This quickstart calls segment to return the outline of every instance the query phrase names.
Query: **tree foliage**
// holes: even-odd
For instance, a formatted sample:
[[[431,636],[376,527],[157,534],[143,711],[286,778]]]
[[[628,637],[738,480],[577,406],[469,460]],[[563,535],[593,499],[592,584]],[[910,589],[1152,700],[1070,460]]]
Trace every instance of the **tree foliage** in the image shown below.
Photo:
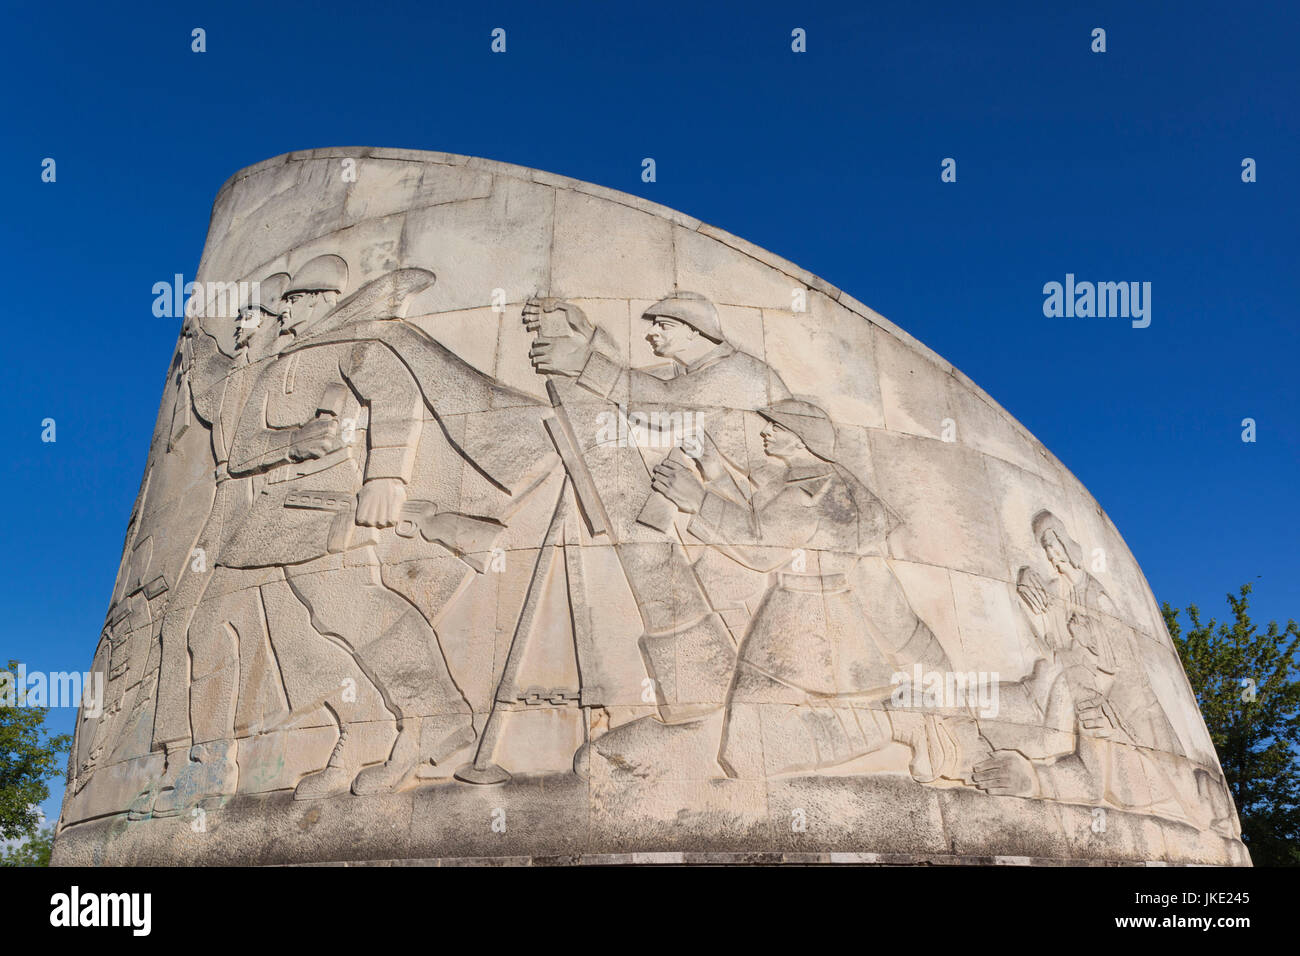
[[[1181,611],[1164,602],[1161,609],[1203,715],[1241,819],[1243,838],[1256,865],[1300,865],[1300,763],[1296,762],[1300,738],[1300,682],[1297,678],[1296,650],[1300,627],[1291,619],[1283,630],[1274,620],[1262,631],[1249,617],[1250,584],[1244,584],[1237,595],[1226,594],[1232,617],[1222,623],[1213,618],[1203,623],[1199,608],[1194,603],[1185,610],[1190,625],[1184,630],[1179,621]]]
[[[0,848],[0,866],[26,867],[31,866],[49,866],[53,840],[53,827],[43,827],[30,837],[10,847]]]
[[[14,684],[18,663],[10,659],[7,672],[0,673],[0,840],[34,836],[43,820],[37,806],[49,796],[48,781],[64,769],[62,757],[70,748],[70,734],[50,736],[44,724],[49,708],[26,706],[22,689]]]

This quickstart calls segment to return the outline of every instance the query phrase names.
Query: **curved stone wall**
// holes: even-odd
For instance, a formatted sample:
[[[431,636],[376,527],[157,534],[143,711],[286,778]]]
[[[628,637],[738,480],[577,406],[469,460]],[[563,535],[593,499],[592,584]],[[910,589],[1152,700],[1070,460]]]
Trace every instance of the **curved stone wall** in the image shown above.
[[[534,170],[446,154],[380,149],[323,149],[281,156],[241,171],[220,190],[93,667],[106,679],[105,708],[79,718],[54,861],[66,863],[249,863],[686,853],[727,860],[764,852],[799,859],[1249,862],[1217,758],[1147,583],[1120,535],[1085,489],[1033,436],[960,372],[866,306],[798,267],[693,218],[628,195]]]

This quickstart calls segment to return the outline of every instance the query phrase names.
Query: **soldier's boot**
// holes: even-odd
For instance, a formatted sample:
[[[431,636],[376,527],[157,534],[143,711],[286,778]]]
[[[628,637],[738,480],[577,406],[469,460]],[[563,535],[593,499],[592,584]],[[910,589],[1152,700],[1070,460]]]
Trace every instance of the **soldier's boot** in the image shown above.
[[[158,796],[153,789],[147,789],[140,792],[128,807],[127,816],[128,821],[137,821],[149,819],[153,812],[153,806]]]
[[[436,765],[476,740],[471,714],[453,714],[399,719],[398,724],[398,736],[389,759],[383,764],[363,769],[357,776],[352,786],[353,793],[360,795],[392,791],[407,783],[425,763]]]
[[[893,741],[905,744],[912,751],[908,769],[917,783],[931,783],[942,777],[952,777],[959,772],[964,750],[962,736],[969,737],[969,730],[974,724],[955,718],[951,723],[939,716],[892,711],[888,715],[888,733]],[[961,734],[964,727],[968,733]]]
[[[925,671],[945,671],[953,668],[949,657],[930,627],[921,620],[917,619],[912,631],[902,647],[895,649],[895,660],[920,664]]]
[[[350,734],[346,726],[341,726],[339,737],[326,765],[322,770],[311,773],[299,781],[294,791],[294,800],[321,799],[347,793],[354,776],[354,762],[351,758],[351,752],[355,746],[349,743],[356,736]]]
[[[192,746],[190,753],[190,762],[182,768],[172,787],[161,790],[154,802],[152,814],[156,817],[168,817],[196,807],[214,809],[222,805],[227,797],[235,792],[238,781],[235,741],[229,739],[212,741]]]
[[[389,757],[385,763],[363,769],[356,776],[352,784],[352,792],[358,795],[364,795],[394,790],[409,779],[419,765],[419,743],[421,724],[420,718],[398,719],[398,734]]]
[[[387,762],[363,769],[351,785],[357,795],[395,790],[409,781],[423,764],[442,761],[475,739],[470,708],[449,674],[440,652],[436,648],[437,637],[422,616],[413,610],[402,617],[379,638],[356,652],[356,658],[397,717],[398,735]],[[445,713],[428,717],[429,700]]]
[[[473,726],[472,714],[456,714],[451,715],[423,718],[422,747],[426,760],[433,765],[441,764],[454,754],[474,743],[478,737]]]
[[[188,765],[191,742],[187,740],[175,740],[161,744],[164,757],[164,771],[161,777],[151,782],[150,786],[139,792],[128,808],[127,816],[128,820],[135,821],[150,819],[154,812],[154,806],[161,793],[172,789],[182,767]]]
[[[189,698],[190,716],[195,738],[204,741],[190,747],[189,762],[183,765],[171,785],[160,790],[153,806],[153,816],[167,817],[198,807],[214,809],[236,790],[238,779],[233,722],[239,675],[237,642],[225,628],[211,621],[193,622],[189,632],[191,667]]]
[[[696,766],[704,777],[719,773],[716,757],[723,709],[736,664],[736,653],[724,621],[714,611],[689,624],[666,632],[644,632],[637,642],[647,671],[653,683],[657,706],[656,716],[642,718],[623,725],[580,747],[573,757],[573,771],[584,780],[592,774],[593,762],[599,758],[609,772],[627,774],[645,780],[657,778],[666,768],[687,765]]]
[[[206,745],[207,753],[202,759],[209,765],[204,779],[207,791],[200,797],[199,806],[204,809],[216,809],[223,805],[229,797],[235,793],[238,784],[239,774],[236,758],[236,741],[214,741]]]

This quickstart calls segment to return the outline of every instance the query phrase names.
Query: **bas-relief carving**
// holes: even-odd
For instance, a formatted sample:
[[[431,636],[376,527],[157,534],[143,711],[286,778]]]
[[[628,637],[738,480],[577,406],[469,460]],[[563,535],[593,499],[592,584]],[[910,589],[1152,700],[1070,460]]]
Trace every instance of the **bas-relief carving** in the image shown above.
[[[1010,712],[1033,715],[1030,727],[980,722],[981,735],[990,746],[990,754],[972,768],[974,786],[993,794],[1041,797],[1166,815],[1230,837],[1238,835],[1235,813],[1217,769],[1191,762],[1152,687],[1137,642],[1138,632],[1119,621],[1119,613],[1102,584],[1084,568],[1083,550],[1056,515],[1044,509],[1033,517],[1032,528],[1046,558],[1047,581],[1030,565],[1018,569],[1017,592],[1032,633],[1037,659],[1029,676],[1003,688]]]
[[[535,296],[506,316],[533,337],[527,358],[545,388],[544,401],[471,365],[405,316],[409,302],[436,285],[437,262],[393,270],[351,288],[355,267],[341,254],[317,251],[300,261],[291,250],[238,315],[186,319],[150,466],[132,519],[116,590],[93,666],[108,678],[104,715],[79,720],[63,825],[111,811],[138,821],[224,806],[234,793],[292,789],[296,801],[395,792],[435,777],[443,787],[504,784],[538,712],[556,715],[545,746],[575,745],[546,770],[641,789],[664,779],[762,781],[794,776],[901,773],[923,787],[1121,809],[1236,837],[1236,817],[1218,768],[1191,760],[1147,677],[1137,634],[1082,562],[1080,546],[1048,501],[1025,518],[1044,554],[1038,565],[1006,570],[1032,670],[1001,677],[999,713],[898,702],[896,674],[980,669],[969,653],[956,660],[912,604],[892,566],[889,537],[902,520],[865,477],[841,461],[842,431],[817,396],[791,394],[779,369],[807,355],[755,356],[728,339],[714,301],[690,291],[670,292],[635,318],[659,363],[639,366],[618,338],[569,299]],[[152,555],[164,528],[149,518],[172,500],[187,500],[200,525]],[[192,471],[198,433],[206,437],[207,478],[151,495],[154,470]],[[616,585],[640,613],[617,638],[597,625]],[[634,642],[644,680],[639,687],[613,676],[614,640]],[[488,600],[506,620],[448,629],[459,602]],[[482,680],[451,663],[486,660],[491,694]]]

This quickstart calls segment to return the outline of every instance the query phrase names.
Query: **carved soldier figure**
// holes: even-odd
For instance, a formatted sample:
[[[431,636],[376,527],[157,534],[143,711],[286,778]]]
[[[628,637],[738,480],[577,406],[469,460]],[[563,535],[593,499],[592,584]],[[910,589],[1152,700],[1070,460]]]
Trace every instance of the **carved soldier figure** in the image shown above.
[[[691,516],[689,533],[748,567],[774,577],[741,643],[728,698],[719,762],[729,776],[751,778],[836,765],[873,752],[898,739],[914,748],[913,775],[928,781],[940,772],[932,753],[939,753],[937,724],[913,713],[887,712],[882,704],[893,692],[893,676],[917,663],[934,670],[949,669],[948,657],[930,629],[912,613],[882,554],[891,518],[885,505],[835,459],[835,428],[824,411],[809,402],[791,399],[758,410],[767,423],[760,436],[774,465],[751,477],[747,489],[703,455],[698,466],[709,481],[703,484],[695,468],[670,459],[656,467],[653,486]],[[868,563],[872,613],[866,612],[856,597],[851,574],[861,560]]]
[[[79,713],[70,768],[69,794],[84,788],[97,767],[114,763],[120,754],[132,752],[132,747],[139,744],[141,714],[151,700],[158,669],[157,636],[160,619],[170,599],[165,574],[156,572],[152,535],[140,536],[140,512],[150,485],[151,471],[147,471],[132,514],[114,591],[114,599],[107,614],[91,672],[103,681],[105,698],[97,711],[83,706]]]
[[[374,340],[314,340],[347,286],[347,264],[338,256],[319,256],[298,269],[285,294],[277,356],[261,371],[234,433],[229,469],[232,476],[252,478],[253,500],[247,517],[222,544],[218,564],[239,569],[278,568],[320,634],[346,648],[397,719],[397,737],[384,764],[363,768],[350,783],[357,794],[392,790],[411,778],[422,764],[438,761],[474,740],[470,707],[449,673],[433,630],[418,609],[383,583],[376,547],[378,530],[396,525],[406,494],[423,420],[423,398],[411,372],[388,345]],[[299,785],[299,796],[321,796],[347,788],[350,764],[336,751],[326,768]],[[347,746],[347,736],[340,727],[339,748]]]
[[[233,792],[238,781],[235,738],[235,708],[241,669],[240,654],[248,655],[257,646],[251,638],[254,631],[260,634],[260,617],[255,597],[246,593],[219,600],[208,592],[223,529],[246,513],[252,497],[246,482],[232,481],[227,468],[232,433],[256,373],[253,366],[268,351],[277,334],[275,321],[289,275],[277,272],[256,284],[257,297],[242,306],[233,326],[233,356],[222,351],[218,339],[226,330],[204,328],[198,317],[188,316],[184,330],[186,392],[177,398],[209,427],[216,486],[212,507],[191,560],[186,562],[160,633],[158,698],[154,714],[153,749],[166,752],[167,774],[157,789],[140,795],[132,813],[170,816],[198,803]],[[250,638],[240,641],[232,633]]]
[[[577,306],[554,299],[535,301],[526,306],[525,319],[531,331],[540,329],[540,312],[563,310],[574,334],[567,336],[538,336],[529,352],[536,371],[576,378],[577,384],[604,399],[626,393],[628,403],[681,405],[752,410],[789,397],[789,392],[779,375],[761,359],[737,349],[725,340],[714,304],[702,295],[682,290],[654,304],[641,315],[651,325],[646,335],[656,356],[669,359],[671,363],[646,369],[628,369],[623,365],[608,334],[591,323]]]
[[[572,380],[559,388],[567,404],[606,408],[609,401],[646,411],[656,406],[677,414],[686,409],[702,409],[708,421],[692,438],[715,447],[723,457],[745,460],[746,416],[789,393],[777,372],[761,360],[727,343],[714,305],[696,292],[676,292],[647,309],[642,317],[650,324],[646,337],[656,354],[670,363],[649,369],[629,369],[621,359],[614,341],[575,305],[553,298],[529,300],[522,315],[528,330],[540,333],[529,352],[538,373]],[[735,642],[673,528],[671,505],[667,522],[651,519],[645,498],[636,503],[621,487],[624,466],[648,470],[654,465],[644,450],[598,445],[588,451],[594,482],[611,509],[619,561],[640,609],[644,631],[637,644],[656,694],[657,716],[635,722],[652,738],[669,727],[691,725],[721,710],[734,665]],[[546,329],[547,313],[564,313],[563,329]],[[574,765],[583,773],[584,751],[578,752]],[[619,739],[629,739],[635,732],[623,730]]]

